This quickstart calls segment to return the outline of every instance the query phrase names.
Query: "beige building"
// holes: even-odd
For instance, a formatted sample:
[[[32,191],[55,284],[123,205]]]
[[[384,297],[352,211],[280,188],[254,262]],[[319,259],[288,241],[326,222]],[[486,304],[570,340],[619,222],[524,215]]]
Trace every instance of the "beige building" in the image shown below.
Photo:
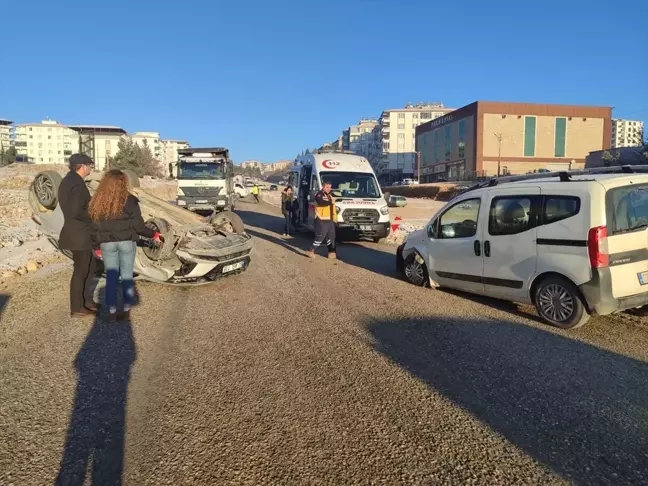
[[[9,120],[0,119],[0,152],[8,150],[13,144],[11,135],[13,126],[13,122]]]
[[[643,145],[644,127],[643,122],[630,120],[614,119],[612,122],[612,133],[611,148],[632,147]]]
[[[602,107],[534,104],[479,101],[463,107],[435,120],[419,126],[416,131],[416,150],[419,154],[421,182],[430,182],[441,179],[454,180],[464,180],[508,174],[523,174],[541,169],[556,170],[584,167],[585,159],[589,152],[609,148],[612,130],[611,107]]]
[[[378,120],[374,119],[361,119],[359,123],[348,128],[349,147],[348,150],[367,158],[374,148],[375,144],[378,142],[375,138],[375,134],[374,130],[378,125]]]
[[[249,160],[241,163],[241,168],[246,169],[250,168],[252,169],[257,168],[263,171],[263,166],[265,165],[261,162],[256,160]]]
[[[79,152],[84,153],[93,159],[97,170],[104,170],[110,168],[110,160],[118,151],[118,142],[126,134],[125,130],[119,127],[98,125],[72,125],[68,127],[78,133],[79,141]]]
[[[20,124],[15,126],[15,143],[17,154],[23,156],[37,164],[66,164],[70,155],[79,151],[79,136],[77,132],[68,127],[53,120],[45,120],[40,123],[26,124]]]
[[[367,155],[382,182],[389,182],[413,176],[416,163],[415,137],[416,129],[419,125],[429,122],[445,115],[454,110],[446,107],[441,103],[423,103],[415,105],[409,104],[404,108],[385,110],[380,117],[379,124],[373,131],[375,142],[374,149]]]
[[[178,150],[181,149],[189,148],[189,144],[187,141],[177,140],[161,140],[162,152],[162,162],[167,169],[166,174],[169,169],[171,172],[171,177],[177,177],[177,168],[176,164],[178,160]]]
[[[159,132],[136,132],[131,135],[132,140],[137,144],[141,146],[146,145],[150,148],[154,158],[161,162],[162,162],[163,158],[163,152],[161,140]]]

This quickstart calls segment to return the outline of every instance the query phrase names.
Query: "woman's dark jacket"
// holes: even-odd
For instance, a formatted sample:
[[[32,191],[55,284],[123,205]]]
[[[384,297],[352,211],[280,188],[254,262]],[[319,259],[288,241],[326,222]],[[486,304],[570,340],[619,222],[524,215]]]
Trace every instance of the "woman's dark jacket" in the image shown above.
[[[137,241],[140,236],[153,238],[156,232],[152,229],[146,226],[141,213],[138,200],[134,195],[129,195],[126,202],[120,217],[115,219],[103,220],[94,223],[94,239],[97,244],[103,243],[125,241]]]

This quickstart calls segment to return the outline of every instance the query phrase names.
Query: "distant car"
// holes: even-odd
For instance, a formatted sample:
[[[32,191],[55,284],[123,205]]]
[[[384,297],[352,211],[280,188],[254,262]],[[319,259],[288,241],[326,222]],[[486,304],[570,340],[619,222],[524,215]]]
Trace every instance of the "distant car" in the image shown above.
[[[272,184],[271,183],[269,191],[270,190],[271,191],[276,191],[278,190],[278,186],[276,184]]]
[[[402,181],[402,184],[405,185],[409,186],[410,185],[416,185],[419,183],[418,180],[407,178]]]
[[[245,185],[246,188],[250,188],[254,187],[254,183],[250,182],[246,182]]]
[[[407,204],[407,200],[406,198],[402,196],[390,195],[388,202],[388,206],[391,207],[405,207]]]

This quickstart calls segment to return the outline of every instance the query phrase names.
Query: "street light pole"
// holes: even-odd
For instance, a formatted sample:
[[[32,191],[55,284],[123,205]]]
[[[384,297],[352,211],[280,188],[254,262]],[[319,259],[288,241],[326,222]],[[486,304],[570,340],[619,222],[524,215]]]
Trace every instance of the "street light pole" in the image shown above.
[[[495,136],[498,142],[498,160],[497,173],[497,177],[501,176],[500,175],[501,167],[501,145],[503,137],[502,133],[494,133]]]
[[[418,170],[417,168],[418,176],[418,181],[420,185],[421,179],[421,156],[420,152],[416,152],[417,158],[417,164]]]

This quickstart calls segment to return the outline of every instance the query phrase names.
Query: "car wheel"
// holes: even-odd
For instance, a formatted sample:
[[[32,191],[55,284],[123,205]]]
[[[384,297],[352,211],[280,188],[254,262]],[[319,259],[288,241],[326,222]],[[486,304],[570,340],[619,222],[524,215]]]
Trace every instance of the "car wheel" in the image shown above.
[[[423,258],[417,253],[408,256],[405,261],[403,267],[403,273],[407,281],[417,286],[425,287],[429,286],[429,275]]]
[[[45,171],[36,175],[32,184],[31,189],[35,196],[38,203],[47,209],[51,210],[55,209],[58,201],[58,190],[63,178],[58,172],[52,171]]]
[[[153,245],[144,247],[143,252],[150,260],[157,261],[163,260],[169,257],[173,252],[175,244],[174,232],[170,224],[165,220],[161,218],[153,218],[146,221],[146,226],[161,234],[164,240],[163,242],[158,245]]]
[[[373,237],[372,239],[374,243],[379,243],[383,241],[384,241],[385,238],[383,237]]]
[[[554,326],[564,329],[574,329],[582,326],[589,320],[589,316],[577,287],[567,279],[559,277],[552,277],[543,280],[536,286],[534,296],[535,307],[540,317],[546,322]]]
[[[217,230],[236,234],[245,232],[245,227],[241,218],[236,214],[230,211],[223,211],[218,213],[214,213],[209,219],[209,221]]]
[[[128,169],[125,169],[121,171],[127,176],[129,184],[131,188],[136,188],[140,187],[140,183],[138,175],[132,170]]]

